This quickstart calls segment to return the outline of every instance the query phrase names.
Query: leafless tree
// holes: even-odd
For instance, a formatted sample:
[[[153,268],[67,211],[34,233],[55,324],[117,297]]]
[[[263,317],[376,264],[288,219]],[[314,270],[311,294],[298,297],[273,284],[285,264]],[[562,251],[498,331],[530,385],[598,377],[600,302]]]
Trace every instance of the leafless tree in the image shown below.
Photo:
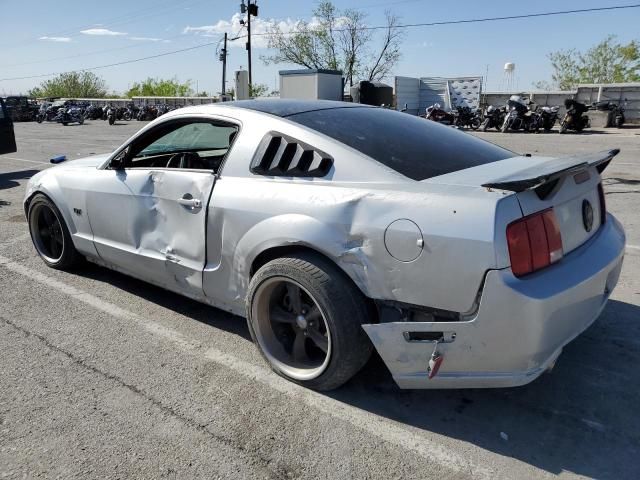
[[[314,18],[311,22],[299,21],[293,32],[283,32],[279,25],[273,24],[269,30],[269,47],[275,51],[274,55],[263,57],[264,63],[291,63],[313,69],[341,69],[350,87],[359,80],[380,80],[388,77],[401,57],[401,45],[403,38],[403,32],[399,25],[399,18],[389,12],[386,13],[386,24],[380,41],[377,29],[372,29],[366,24],[367,14],[357,9],[347,9],[341,12],[329,1],[322,1],[314,11]]]

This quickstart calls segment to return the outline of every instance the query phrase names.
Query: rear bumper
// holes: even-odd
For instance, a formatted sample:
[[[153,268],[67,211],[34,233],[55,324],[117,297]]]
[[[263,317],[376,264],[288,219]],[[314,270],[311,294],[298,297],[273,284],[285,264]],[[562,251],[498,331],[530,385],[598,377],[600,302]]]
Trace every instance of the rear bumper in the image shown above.
[[[563,347],[592,324],[601,312],[618,280],[624,255],[625,237],[623,228],[613,216],[609,215],[605,224],[598,233],[555,265],[521,279],[514,277],[510,269],[492,270],[487,273],[477,314],[470,321],[450,322],[398,322],[367,325],[363,326],[400,388],[485,388],[518,386],[531,382],[552,365],[560,354]],[[445,359],[436,377],[428,380],[427,369],[429,359],[434,347],[434,343],[409,341],[405,340],[405,332],[442,332],[455,337],[452,342],[438,344],[438,350]]]

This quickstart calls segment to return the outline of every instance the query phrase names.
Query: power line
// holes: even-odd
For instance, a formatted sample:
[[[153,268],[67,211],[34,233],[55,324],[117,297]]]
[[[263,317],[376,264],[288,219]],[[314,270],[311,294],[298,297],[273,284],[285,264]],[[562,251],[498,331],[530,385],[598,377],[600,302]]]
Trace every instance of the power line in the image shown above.
[[[141,41],[135,41],[137,42],[130,45],[115,47],[107,49],[95,50],[94,51],[59,57],[51,57],[44,59],[13,64],[4,65],[5,68],[30,65],[77,58],[88,56],[93,56],[98,54],[107,53],[141,47],[142,46],[149,45],[149,42]],[[189,37],[184,37],[184,33],[176,35],[164,38],[159,38],[150,44],[166,43],[167,43],[180,37],[186,39]]]
[[[93,67],[77,69],[79,71],[89,71],[134,63],[145,60],[153,59],[178,53],[184,52],[218,44],[219,40],[218,41],[205,43],[190,47],[140,58],[103,65]],[[30,76],[6,78],[0,79],[0,81],[22,80],[26,79],[41,78],[59,75],[65,73],[70,73],[74,71],[71,71],[50,73]]]
[[[583,13],[618,10],[636,8],[640,7],[640,4],[589,8],[528,14],[470,19],[443,21],[423,23],[403,24],[397,26],[397,28],[410,28],[462,24],[509,20],[553,16],[581,13]],[[146,60],[153,59],[219,44],[219,40],[217,41],[204,43],[190,47],[125,61],[92,67],[79,69],[81,71],[89,71],[134,63]],[[8,81],[41,78],[58,75],[64,73],[69,73],[69,71],[19,77],[0,78],[0,81]],[[389,28],[386,26],[372,26],[368,27],[358,27],[359,30],[375,30]],[[299,31],[292,31],[288,32],[282,32],[281,35],[288,35],[302,33]],[[255,33],[252,35],[273,35],[269,32]],[[235,38],[237,39],[244,38],[248,35],[243,35]],[[346,31],[346,29],[337,29],[333,31]]]
[[[403,24],[397,25],[396,28],[404,28],[425,27],[485,22],[520,19],[540,17],[554,16],[570,14],[627,9],[640,7],[640,4],[603,7],[547,12],[507,16],[457,20],[421,23]],[[387,29],[389,26],[356,27],[359,30],[370,30]],[[297,31],[292,31],[288,32],[283,32],[282,35],[288,35],[302,32]],[[263,33],[255,33],[252,35],[274,35],[268,31]],[[336,29],[333,31],[345,31],[348,29]]]

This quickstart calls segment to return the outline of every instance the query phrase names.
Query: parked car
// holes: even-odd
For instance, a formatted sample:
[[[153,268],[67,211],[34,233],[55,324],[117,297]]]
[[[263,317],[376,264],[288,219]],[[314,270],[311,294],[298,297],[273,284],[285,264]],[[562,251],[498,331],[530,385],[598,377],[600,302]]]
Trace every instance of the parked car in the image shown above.
[[[13,123],[12,119],[7,110],[4,100],[0,97],[0,154],[5,154],[17,152]]]
[[[35,119],[35,115],[37,111],[37,107],[31,102],[29,97],[23,96],[9,96],[4,99],[6,108],[7,108],[9,114],[14,122],[28,121],[32,121]]]
[[[600,174],[619,151],[595,152],[557,158],[522,156],[452,128],[392,110],[351,103],[323,101],[261,100],[222,103],[182,108],[151,122],[113,153],[66,162],[36,174],[27,184],[24,206],[34,246],[43,261],[52,268],[70,269],[84,258],[247,318],[249,330],[263,357],[279,375],[313,389],[326,390],[340,386],[360,370],[375,347],[401,388],[507,387],[529,383],[554,364],[564,347],[599,316],[617,282],[625,247],[624,228],[606,210]]]

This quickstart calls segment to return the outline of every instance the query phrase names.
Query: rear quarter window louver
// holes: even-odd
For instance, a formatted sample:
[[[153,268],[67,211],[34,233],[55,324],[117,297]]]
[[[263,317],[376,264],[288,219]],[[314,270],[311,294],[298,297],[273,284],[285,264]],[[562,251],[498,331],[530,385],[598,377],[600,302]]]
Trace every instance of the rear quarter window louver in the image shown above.
[[[333,158],[318,149],[284,134],[270,131],[262,140],[251,163],[250,171],[255,174],[269,176],[304,177],[323,177],[327,175],[333,164]]]

